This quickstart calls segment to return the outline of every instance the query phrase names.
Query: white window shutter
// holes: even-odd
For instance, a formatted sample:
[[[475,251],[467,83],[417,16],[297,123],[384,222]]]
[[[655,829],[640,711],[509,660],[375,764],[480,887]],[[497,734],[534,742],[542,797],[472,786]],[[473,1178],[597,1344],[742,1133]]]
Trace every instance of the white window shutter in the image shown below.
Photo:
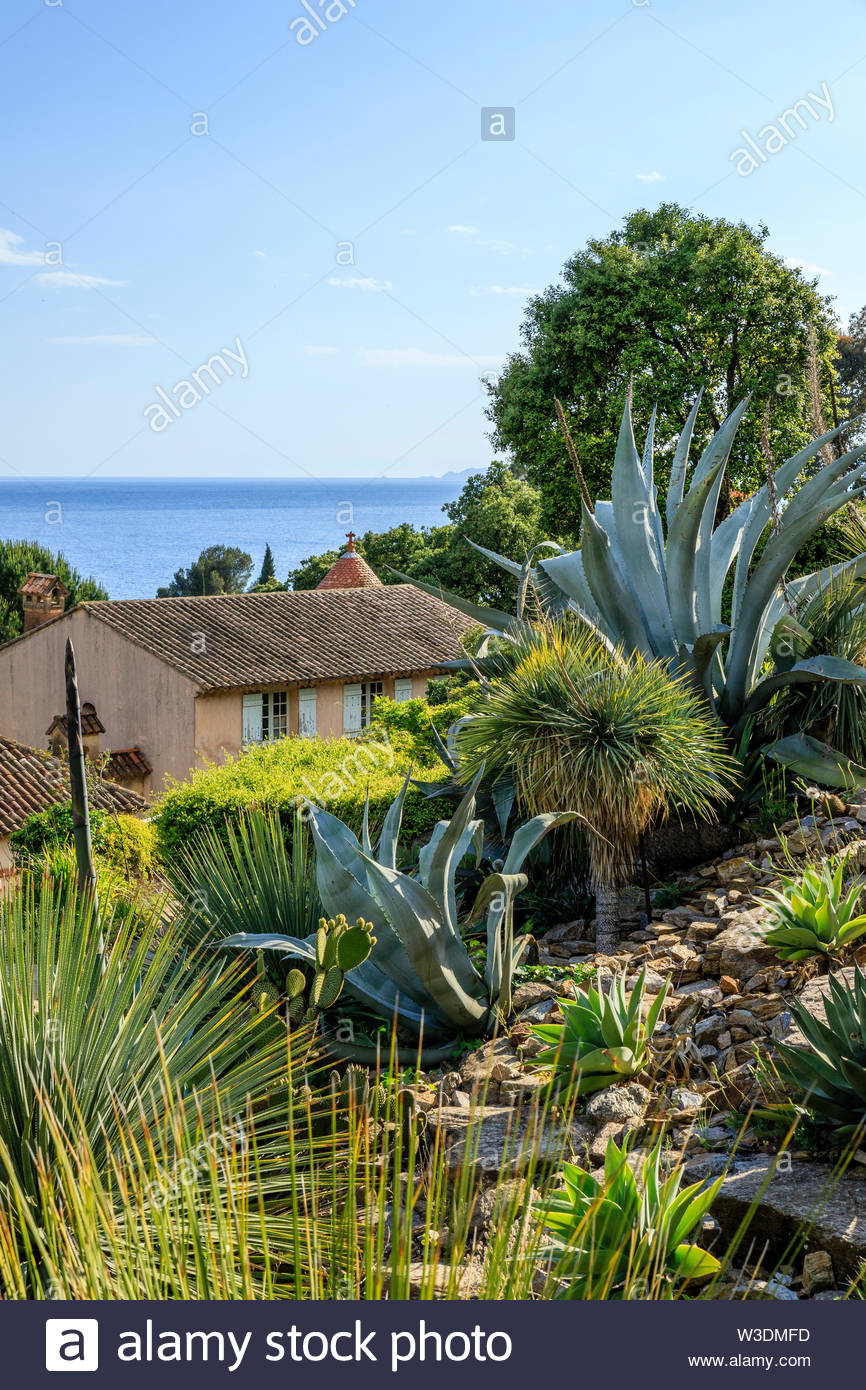
[[[262,701],[261,693],[243,695],[243,713],[242,740],[244,744],[253,743],[261,743],[263,738]]]
[[[401,702],[412,699],[412,678],[395,678],[394,685],[394,701]]]
[[[361,709],[362,697],[362,688],[361,683],[343,685],[343,733],[348,735],[360,732],[362,727]]]
[[[317,692],[315,688],[304,688],[298,690],[298,733],[301,738],[315,738],[317,731]]]

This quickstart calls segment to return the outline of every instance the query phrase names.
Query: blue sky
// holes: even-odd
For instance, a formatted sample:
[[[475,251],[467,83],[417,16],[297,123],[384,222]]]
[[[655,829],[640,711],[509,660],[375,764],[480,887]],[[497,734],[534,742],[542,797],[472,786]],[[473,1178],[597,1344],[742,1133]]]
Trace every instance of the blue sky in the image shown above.
[[[108,0],[4,0],[0,32],[0,102],[6,139],[0,187],[0,360],[3,394],[0,476],[291,476],[418,475],[485,465],[491,456],[481,381],[516,347],[525,297],[557,280],[562,263],[591,236],[606,235],[634,208],[674,199],[709,214],[769,224],[772,248],[812,269],[844,318],[866,301],[862,249],[866,188],[861,92],[866,71],[866,9],[862,0],[838,0],[823,12],[810,2],[570,0],[354,0],[307,0],[325,26],[311,42],[302,0],[150,0],[143,6]],[[733,151],[810,91],[831,101],[748,176],[737,174]],[[242,360],[206,376],[207,398],[179,407],[173,387],[225,348]],[[481,107],[514,107],[514,141],[481,141]],[[164,423],[148,407],[167,398],[176,404]]]

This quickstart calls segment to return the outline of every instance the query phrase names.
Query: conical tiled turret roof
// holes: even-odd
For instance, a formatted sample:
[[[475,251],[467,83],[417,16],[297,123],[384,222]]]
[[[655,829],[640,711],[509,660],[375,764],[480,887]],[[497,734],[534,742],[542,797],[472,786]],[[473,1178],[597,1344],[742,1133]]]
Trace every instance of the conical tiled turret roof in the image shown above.
[[[347,548],[316,587],[320,589],[348,589],[380,587],[383,583],[363,558],[354,549],[354,533],[350,531],[347,535],[348,543]]]

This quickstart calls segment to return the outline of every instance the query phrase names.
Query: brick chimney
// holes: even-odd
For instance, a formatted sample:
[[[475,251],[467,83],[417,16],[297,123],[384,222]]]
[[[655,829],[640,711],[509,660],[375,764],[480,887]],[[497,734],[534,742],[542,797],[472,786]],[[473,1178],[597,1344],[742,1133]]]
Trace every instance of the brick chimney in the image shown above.
[[[56,576],[32,571],[18,591],[22,603],[25,633],[29,632],[63,613],[65,601],[69,591]]]

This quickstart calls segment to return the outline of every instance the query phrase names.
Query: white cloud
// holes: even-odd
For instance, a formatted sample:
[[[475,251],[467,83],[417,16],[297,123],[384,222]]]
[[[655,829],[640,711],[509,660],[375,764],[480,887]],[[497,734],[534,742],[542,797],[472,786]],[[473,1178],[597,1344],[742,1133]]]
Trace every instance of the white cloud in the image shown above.
[[[128,346],[132,347],[153,345],[158,341],[154,338],[142,335],[128,334],[111,334],[105,335],[50,337],[46,341],[57,344],[96,345]]]
[[[455,224],[448,227],[449,233],[458,233],[474,241],[476,245],[499,254],[510,254],[520,249],[513,243],[503,238],[490,238],[482,237],[478,228],[470,225]]]
[[[649,173],[637,173],[636,178],[640,181],[647,183],[654,183],[664,181],[665,176],[655,169]]]
[[[492,251],[497,254],[510,254],[518,249],[513,242],[503,239],[480,239],[479,245]]]
[[[459,354],[437,354],[414,348],[386,349],[378,348],[361,349],[361,365],[367,367],[469,367],[490,369],[502,366],[504,359],[500,356],[471,356]]]
[[[472,288],[470,292],[472,296],[501,295],[522,295],[520,296],[535,294],[534,290],[528,287],[518,286],[503,286],[498,284],[494,284],[489,286]]]
[[[785,266],[802,270],[805,274],[814,276],[829,275],[833,273],[830,269],[821,266],[798,258],[790,257],[785,259]]]
[[[319,345],[310,345],[304,347],[304,353],[309,357],[315,358],[329,356],[338,353],[339,349],[335,346]]]
[[[90,289],[102,286],[121,286],[129,283],[96,276],[83,274],[67,270],[46,272],[33,277],[38,283],[59,288],[75,288]]]
[[[43,265],[45,261],[45,253],[38,251],[24,251],[17,249],[24,244],[24,238],[7,229],[0,228],[0,264],[23,266]]]
[[[253,256],[259,258],[265,258],[266,254],[263,250],[253,250],[252,253]]]
[[[372,277],[360,277],[348,278],[330,277],[328,282],[332,287],[379,292],[391,289],[391,281],[378,281]]]

